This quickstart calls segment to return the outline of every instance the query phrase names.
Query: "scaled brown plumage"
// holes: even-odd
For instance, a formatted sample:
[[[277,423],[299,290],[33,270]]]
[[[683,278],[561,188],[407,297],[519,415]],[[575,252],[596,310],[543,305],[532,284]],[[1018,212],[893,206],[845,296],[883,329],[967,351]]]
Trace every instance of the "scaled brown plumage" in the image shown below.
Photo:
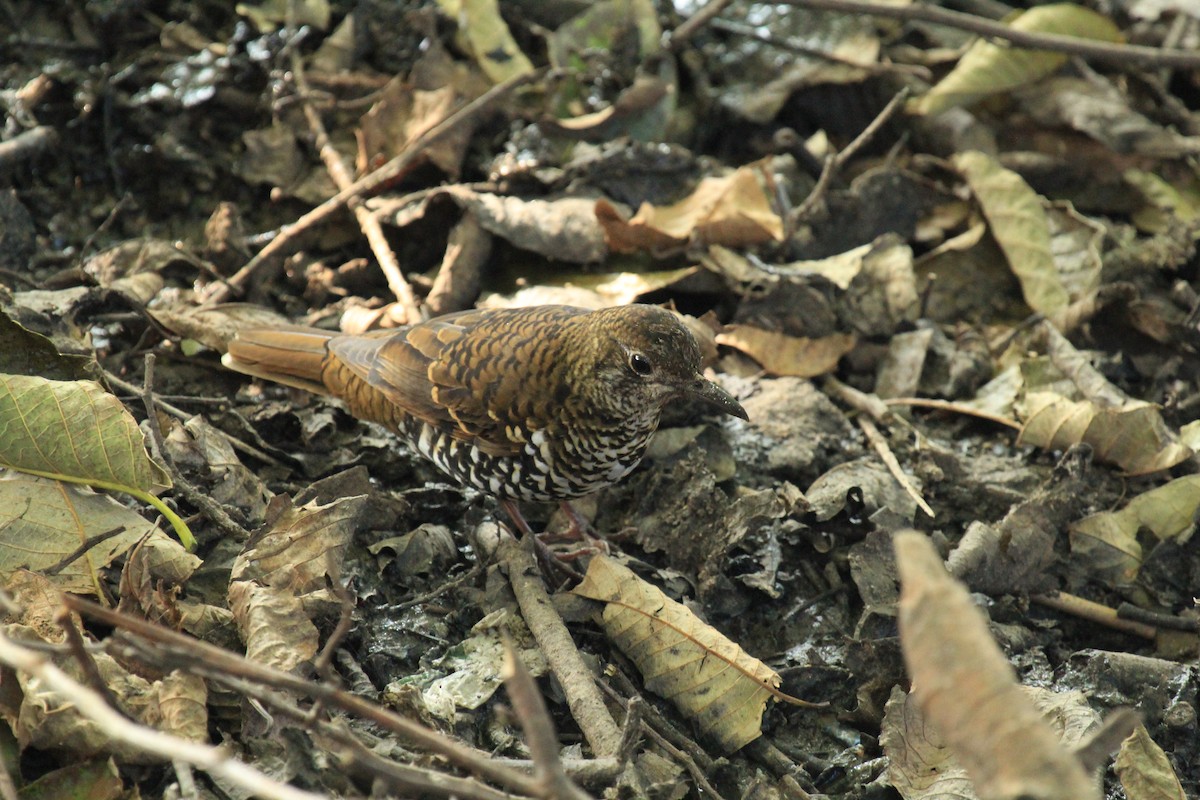
[[[505,500],[548,501],[580,497],[619,480],[639,463],[665,404],[683,396],[694,396],[729,414],[746,419],[745,411],[729,394],[700,375],[700,353],[694,338],[672,313],[653,306],[635,305],[590,311],[564,305],[460,312],[396,330],[347,335],[298,326],[242,330],[230,344],[223,363],[235,370],[339,398],[355,416],[387,426],[454,479]]]

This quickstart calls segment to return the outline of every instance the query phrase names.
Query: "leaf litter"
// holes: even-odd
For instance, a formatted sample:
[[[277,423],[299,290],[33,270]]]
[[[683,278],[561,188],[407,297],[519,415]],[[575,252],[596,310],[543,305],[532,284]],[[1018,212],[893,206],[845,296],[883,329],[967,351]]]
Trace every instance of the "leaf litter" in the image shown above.
[[[19,53],[8,66],[0,263],[0,431],[0,578],[12,602],[0,640],[14,753],[12,785],[30,791],[82,782],[93,796],[160,796],[203,781],[206,791],[274,797],[368,796],[372,781],[394,794],[440,796],[861,797],[873,782],[903,797],[1182,797],[1200,794],[1196,726],[1197,349],[1197,46],[1189,9],[1048,4],[993,19],[892,21],[894,6],[861,16],[720,2],[694,17],[650,0],[607,0],[584,8],[487,2],[247,3],[199,16],[172,2],[145,16],[117,3],[67,7],[17,0],[10,11]],[[671,607],[671,622],[637,644],[595,625],[593,604],[542,578],[502,528],[493,501],[464,492],[390,438],[322,400],[223,372],[216,357],[239,326],[277,320],[360,331],[470,307],[534,303],[667,303],[690,321],[716,378],[745,405],[749,424],[670,407],[645,465],[577,508],[611,544],[579,572],[619,562],[644,621]],[[553,508],[528,509],[537,527],[556,532],[571,523]],[[160,511],[197,537],[193,554],[166,535]],[[825,705],[807,709],[765,702],[785,694]],[[709,669],[734,682],[712,693]],[[748,686],[737,713],[718,712]]]

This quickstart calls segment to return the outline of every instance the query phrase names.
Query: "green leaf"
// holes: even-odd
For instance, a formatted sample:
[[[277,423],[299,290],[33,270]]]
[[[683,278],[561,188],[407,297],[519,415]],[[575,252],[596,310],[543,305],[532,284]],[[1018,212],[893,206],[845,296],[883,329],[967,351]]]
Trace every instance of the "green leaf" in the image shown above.
[[[153,505],[171,521],[184,545],[191,550],[194,540],[183,521],[154,495],[171,486],[171,481],[164,471],[148,457],[138,425],[119,401],[93,381],[52,381],[41,377],[0,374],[0,465],[30,474],[127,493]]]
[[[0,465],[30,473],[94,484],[117,484],[145,492],[157,492],[170,487],[170,478],[147,455],[139,428],[122,404],[97,383],[90,381],[53,381],[34,376],[0,375]]]

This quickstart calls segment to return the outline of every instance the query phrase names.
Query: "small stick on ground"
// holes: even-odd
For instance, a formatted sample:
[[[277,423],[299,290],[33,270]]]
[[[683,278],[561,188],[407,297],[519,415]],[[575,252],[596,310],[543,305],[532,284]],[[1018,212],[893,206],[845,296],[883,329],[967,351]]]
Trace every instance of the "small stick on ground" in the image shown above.
[[[311,228],[337,212],[353,197],[366,196],[403,174],[426,149],[470,121],[492,109],[504,98],[517,88],[531,82],[543,74],[542,69],[507,80],[462,107],[409,144],[403,152],[378,169],[358,180],[280,231],[274,239],[227,281],[210,286],[204,300],[204,306],[223,302],[240,293],[259,270],[284,257],[294,245],[297,235]]]
[[[1030,596],[1031,601],[1040,605],[1106,626],[1116,630],[1150,640],[1157,639],[1157,628],[1136,621],[1120,618],[1116,610],[1098,603],[1064,592],[1057,592]]]
[[[867,438],[890,472],[905,491],[930,518],[934,517],[935,513],[905,474],[887,442],[873,422],[859,415],[857,422]]]
[[[346,204],[354,215],[371,248],[393,294],[405,313],[405,323],[421,322],[422,315],[410,285],[402,274],[398,261],[385,236],[379,219],[366,208],[360,195],[348,197]],[[311,94],[302,59],[298,51],[293,48],[291,58],[293,75],[299,94],[304,115],[312,133],[320,156],[332,180],[340,191],[355,184],[350,171],[331,142],[320,114],[309,101]]]
[[[605,704],[592,674],[583,660],[565,624],[551,603],[532,553],[532,537],[525,536],[528,545],[523,546],[509,539],[502,543],[498,555],[514,591],[524,619],[561,686],[572,714],[597,757],[615,756],[620,749],[621,732]]]

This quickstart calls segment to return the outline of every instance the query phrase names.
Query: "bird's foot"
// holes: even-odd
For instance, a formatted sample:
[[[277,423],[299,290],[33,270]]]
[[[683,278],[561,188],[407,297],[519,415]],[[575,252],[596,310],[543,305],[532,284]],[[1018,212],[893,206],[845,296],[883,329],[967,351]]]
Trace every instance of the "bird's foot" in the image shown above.
[[[513,524],[523,537],[529,538],[533,543],[537,558],[544,572],[548,575],[560,574],[569,579],[580,582],[584,576],[568,563],[569,559],[565,559],[551,549],[541,536],[534,533],[530,527],[514,501],[503,497],[499,502],[505,510]]]

